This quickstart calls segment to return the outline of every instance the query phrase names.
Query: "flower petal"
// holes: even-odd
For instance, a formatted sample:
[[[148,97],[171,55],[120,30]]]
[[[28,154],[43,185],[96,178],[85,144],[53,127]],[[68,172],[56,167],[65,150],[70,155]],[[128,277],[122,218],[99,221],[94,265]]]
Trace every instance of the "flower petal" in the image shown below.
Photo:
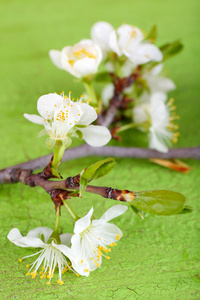
[[[151,132],[150,132],[149,136],[150,140],[149,143],[149,147],[152,149],[156,149],[156,150],[161,152],[166,153],[168,152],[168,148],[158,137],[155,132]],[[150,130],[151,131],[151,127]]]
[[[61,51],[57,50],[50,50],[49,53],[50,58],[54,64],[54,66],[55,64],[58,68],[63,69],[63,67],[61,61]]]
[[[103,53],[104,57],[105,57],[107,53],[110,49],[109,42],[109,38],[110,34],[114,29],[111,24],[110,24],[107,22],[96,22],[93,26],[91,30],[91,36],[94,42],[99,45]]]
[[[31,122],[32,122],[36,124],[44,125],[44,118],[41,117],[37,115],[33,114],[29,114],[25,113],[24,116],[25,118]]]
[[[54,117],[54,113],[58,105],[61,105],[63,101],[63,97],[57,94],[51,93],[44,95],[39,98],[37,104],[37,109],[40,115],[45,119],[51,119]]]
[[[103,89],[101,95],[102,100],[104,105],[107,106],[108,106],[110,99],[113,97],[114,93],[114,86],[111,82],[110,84],[107,84]]]
[[[94,230],[97,235],[100,236],[101,240],[105,242],[108,246],[111,243],[118,241],[123,235],[122,231],[115,225],[114,224],[106,223],[102,225],[98,225],[94,227]]]
[[[81,118],[78,122],[77,125],[85,125],[87,126],[97,119],[97,114],[94,108],[91,106],[85,103],[80,103],[79,101],[79,105],[83,114],[82,114]]]
[[[22,247],[26,247],[43,248],[45,246],[45,242],[44,244],[41,239],[33,237],[27,236],[22,236],[20,232],[17,228],[13,228],[9,233],[7,237],[11,242],[18,246]]]
[[[70,247],[72,234],[70,233],[63,233],[65,234],[60,234],[61,245],[62,244],[63,244],[69,247]]]
[[[44,235],[44,242],[46,243],[51,235],[53,231],[53,230],[47,227],[37,227],[37,228],[30,230],[27,235],[28,236],[37,238],[39,234]]]
[[[78,60],[74,63],[73,68],[74,73],[78,75],[75,76],[78,78],[89,76],[88,75],[96,73],[97,71],[98,66],[96,64],[96,60],[92,58],[86,57],[85,58]]]
[[[87,126],[89,127],[79,129],[82,133],[83,134],[83,138],[86,142],[88,144],[94,147],[98,147],[102,146],[106,144],[110,141],[111,137],[110,131],[105,127],[104,126],[92,125]]]
[[[88,213],[82,218],[80,218],[80,219],[76,221],[74,228],[74,233],[80,233],[84,230],[90,225],[91,221],[91,217],[93,213],[93,206]]]
[[[107,210],[99,220],[105,220],[107,222],[125,213],[128,208],[127,206],[121,205],[116,205],[112,207]]]
[[[142,43],[138,45],[138,46],[134,51],[127,55],[132,62],[136,64],[142,64],[146,63],[150,61],[156,61],[158,62],[162,60],[163,58],[162,52],[160,51],[158,47],[152,44],[148,43]]]

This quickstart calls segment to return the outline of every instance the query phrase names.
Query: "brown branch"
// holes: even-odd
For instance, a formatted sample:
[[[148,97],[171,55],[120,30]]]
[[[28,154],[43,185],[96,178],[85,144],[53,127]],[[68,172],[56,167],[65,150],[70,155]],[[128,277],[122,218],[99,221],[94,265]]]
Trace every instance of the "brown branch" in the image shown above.
[[[139,74],[140,73],[134,73],[129,76],[130,77],[120,78],[115,78],[115,77],[112,73],[111,76],[113,80],[114,88],[114,94],[112,99],[111,99],[109,107],[104,117],[101,115],[100,114],[98,118],[97,121],[98,124],[106,127],[110,127],[108,126],[111,125],[116,115],[117,110],[119,107],[123,97],[122,92],[123,94],[124,89],[128,87],[138,78]]]
[[[200,159],[200,146],[195,147],[183,148],[177,148],[171,149],[166,153],[159,152],[153,149],[141,148],[123,147],[115,146],[93,147],[83,143],[83,145],[72,148],[66,150],[63,156],[63,160],[61,161],[66,161],[78,158],[86,157],[91,156],[104,156],[132,158],[161,158],[165,159],[178,158],[187,158]],[[28,169],[35,170],[43,167],[48,164],[51,158],[51,154],[49,155],[43,156],[27,162],[19,164],[0,170],[0,183],[5,183],[9,182],[8,178],[10,178],[10,174],[14,168],[19,170],[19,173],[21,169]]]
[[[7,183],[15,183],[20,182],[31,187],[35,187],[38,186],[44,189],[51,197],[55,205],[56,209],[63,204],[63,200],[68,199],[72,197],[78,197],[80,192],[74,193],[74,191],[79,191],[80,183],[80,174],[73,177],[69,177],[65,180],[59,181],[50,181],[48,176],[46,179],[43,172],[36,174],[32,174],[32,170],[28,169],[29,170],[19,169],[11,169],[7,178]],[[122,190],[114,189],[110,187],[101,187],[88,185],[86,188],[86,192],[94,193],[99,195],[103,197],[119,201],[127,202],[127,200],[134,199],[134,193],[127,190]]]

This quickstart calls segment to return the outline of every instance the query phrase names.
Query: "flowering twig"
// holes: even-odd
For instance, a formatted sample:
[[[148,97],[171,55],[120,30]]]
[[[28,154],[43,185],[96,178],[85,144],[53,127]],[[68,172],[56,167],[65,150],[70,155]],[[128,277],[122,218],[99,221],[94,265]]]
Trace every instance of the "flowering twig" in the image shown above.
[[[129,76],[124,78],[115,77],[114,74],[110,74],[112,78],[114,86],[114,94],[110,102],[109,108],[108,109],[104,117],[100,115],[98,116],[98,120],[97,120],[99,125],[102,125],[107,127],[112,124],[113,121],[116,115],[117,110],[120,105],[120,103],[122,99],[122,94],[124,90],[125,89],[130,86],[131,86],[134,81],[138,78],[138,73],[134,73]]]
[[[71,148],[66,150],[63,156],[63,161],[73,160],[72,159],[85,157],[92,156],[105,156],[137,158],[161,158],[165,159],[176,158],[187,158],[200,159],[200,146],[194,147],[169,149],[168,153],[163,153],[152,149],[142,148],[123,147],[115,146],[92,147],[84,143],[83,145]],[[0,170],[0,183],[10,183],[11,173],[13,169],[28,169],[35,170],[43,167],[48,164],[52,154],[49,154],[29,161],[24,163],[19,164]]]

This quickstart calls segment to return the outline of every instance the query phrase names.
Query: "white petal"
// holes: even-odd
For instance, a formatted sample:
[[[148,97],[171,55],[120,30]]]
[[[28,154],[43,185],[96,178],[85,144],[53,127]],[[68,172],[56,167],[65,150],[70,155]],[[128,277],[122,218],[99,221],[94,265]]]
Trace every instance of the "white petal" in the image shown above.
[[[103,89],[101,95],[102,100],[105,106],[108,106],[110,99],[113,97],[114,93],[114,86],[111,82],[110,84],[107,84]]]
[[[128,208],[127,206],[121,205],[116,205],[112,207],[107,210],[104,214],[99,220],[102,220],[107,222],[125,213],[125,212]],[[92,221],[92,225],[93,223],[93,222],[96,220]]]
[[[97,114],[94,108],[91,106],[85,103],[80,103],[79,101],[79,105],[82,112],[83,113],[80,119],[77,124],[78,125],[85,125],[87,126],[97,119]]]
[[[156,109],[156,107],[159,107],[159,103],[160,103],[160,107],[167,99],[167,95],[165,93],[161,92],[159,92],[152,94],[152,95],[150,99],[151,104],[152,108],[152,110]]]
[[[105,127],[104,126],[90,125],[86,128],[82,128],[78,129],[82,132],[83,136],[83,139],[90,145],[95,147],[99,147],[104,145],[108,143],[110,141],[111,137],[110,131]]]
[[[39,98],[37,104],[37,109],[40,115],[45,119],[51,119],[54,117],[54,113],[58,106],[62,104],[63,98],[63,97],[57,94],[51,93],[44,95]]]
[[[109,43],[109,37],[111,33],[114,29],[111,24],[110,24],[106,22],[98,22],[94,24],[91,30],[91,36],[94,42],[99,45],[101,49],[103,51],[104,57],[109,50],[110,50]]]
[[[26,119],[36,124],[44,125],[44,118],[41,117],[37,115],[31,114],[29,114],[25,113],[24,116]]]
[[[123,235],[122,231],[115,225],[114,224],[106,223],[104,225],[100,226],[95,226],[94,230],[96,233],[96,234],[100,236],[102,240],[104,240],[107,245],[111,244],[110,243],[118,241]],[[118,235],[118,239],[117,237]]]
[[[70,233],[63,233],[65,234],[60,234],[61,244],[65,245],[69,247],[70,247],[72,234]]]
[[[80,219],[76,221],[74,228],[74,233],[81,233],[83,231],[90,225],[91,221],[91,217],[93,213],[93,206],[88,213],[82,218],[80,218]]]
[[[148,73],[152,76],[155,76],[159,74],[160,74],[163,68],[163,64],[159,64],[157,65],[151,69],[152,70]]]
[[[146,63],[150,61],[161,61],[163,57],[162,53],[159,49],[159,48],[152,44],[148,43],[142,43],[140,44],[139,44],[135,51],[134,51],[128,56],[131,61],[136,64],[142,64]]]
[[[150,79],[148,83],[152,93],[159,92],[167,92],[175,89],[176,87],[174,83],[171,79],[162,77],[157,77],[153,80]]]
[[[43,248],[46,244],[43,243],[41,239],[32,237],[24,236],[22,236],[20,232],[17,228],[13,228],[9,233],[7,237],[11,242],[18,246],[23,247],[30,247],[39,248]]]
[[[80,260],[84,257],[82,257],[81,241],[81,237],[79,233],[76,233],[72,235],[71,240],[71,246],[72,252],[76,254],[78,260]]]
[[[60,244],[55,244],[53,240],[52,242],[52,246],[59,250],[66,256],[70,259],[72,256],[73,258],[73,254],[71,248],[68,247],[68,246]]]
[[[117,34],[115,30],[114,30],[110,33],[109,40],[109,45],[113,52],[114,52],[119,56],[121,56],[123,53],[121,49],[119,47],[117,38]]]
[[[55,50],[50,50],[49,53],[49,55],[52,61],[58,68],[63,69],[63,67],[61,61],[61,51]]]
[[[28,232],[27,236],[33,237],[37,238],[39,234],[45,235],[44,236],[44,242],[46,243],[51,235],[53,231],[53,230],[47,227],[38,227],[34,229],[32,229],[32,230]]]
[[[85,77],[91,74],[95,74],[97,72],[97,68],[96,61],[94,58],[85,57],[85,58],[78,60],[74,63],[73,68],[74,74],[78,74],[77,75],[76,77],[81,78],[81,77]]]
[[[158,138],[156,134],[151,132],[150,135],[149,147],[153,149],[157,149],[155,150],[165,153],[169,152],[168,151],[168,147],[160,140]]]
[[[95,255],[94,250],[94,249],[91,243],[88,233],[87,236],[89,238],[81,237],[80,234],[74,234],[72,237],[72,244],[71,248],[73,252],[75,254],[79,261],[82,261],[85,265],[86,263],[86,269],[88,269],[91,271],[92,271],[98,268],[97,267],[94,262],[94,261],[91,260],[91,257],[96,256],[97,256],[97,252]],[[72,264],[73,268],[78,272],[80,273],[80,270],[77,268],[80,268],[80,266]],[[100,260],[98,263],[101,264],[101,257]],[[83,274],[86,276],[87,276],[87,274]]]

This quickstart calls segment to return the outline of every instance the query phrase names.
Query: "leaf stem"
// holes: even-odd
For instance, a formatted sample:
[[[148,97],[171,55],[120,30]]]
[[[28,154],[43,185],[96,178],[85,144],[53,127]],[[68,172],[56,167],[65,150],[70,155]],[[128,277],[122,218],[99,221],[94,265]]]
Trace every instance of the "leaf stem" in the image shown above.
[[[77,221],[79,218],[76,214],[72,209],[68,203],[67,200],[63,200],[63,203],[64,205],[67,209],[75,221]]]

